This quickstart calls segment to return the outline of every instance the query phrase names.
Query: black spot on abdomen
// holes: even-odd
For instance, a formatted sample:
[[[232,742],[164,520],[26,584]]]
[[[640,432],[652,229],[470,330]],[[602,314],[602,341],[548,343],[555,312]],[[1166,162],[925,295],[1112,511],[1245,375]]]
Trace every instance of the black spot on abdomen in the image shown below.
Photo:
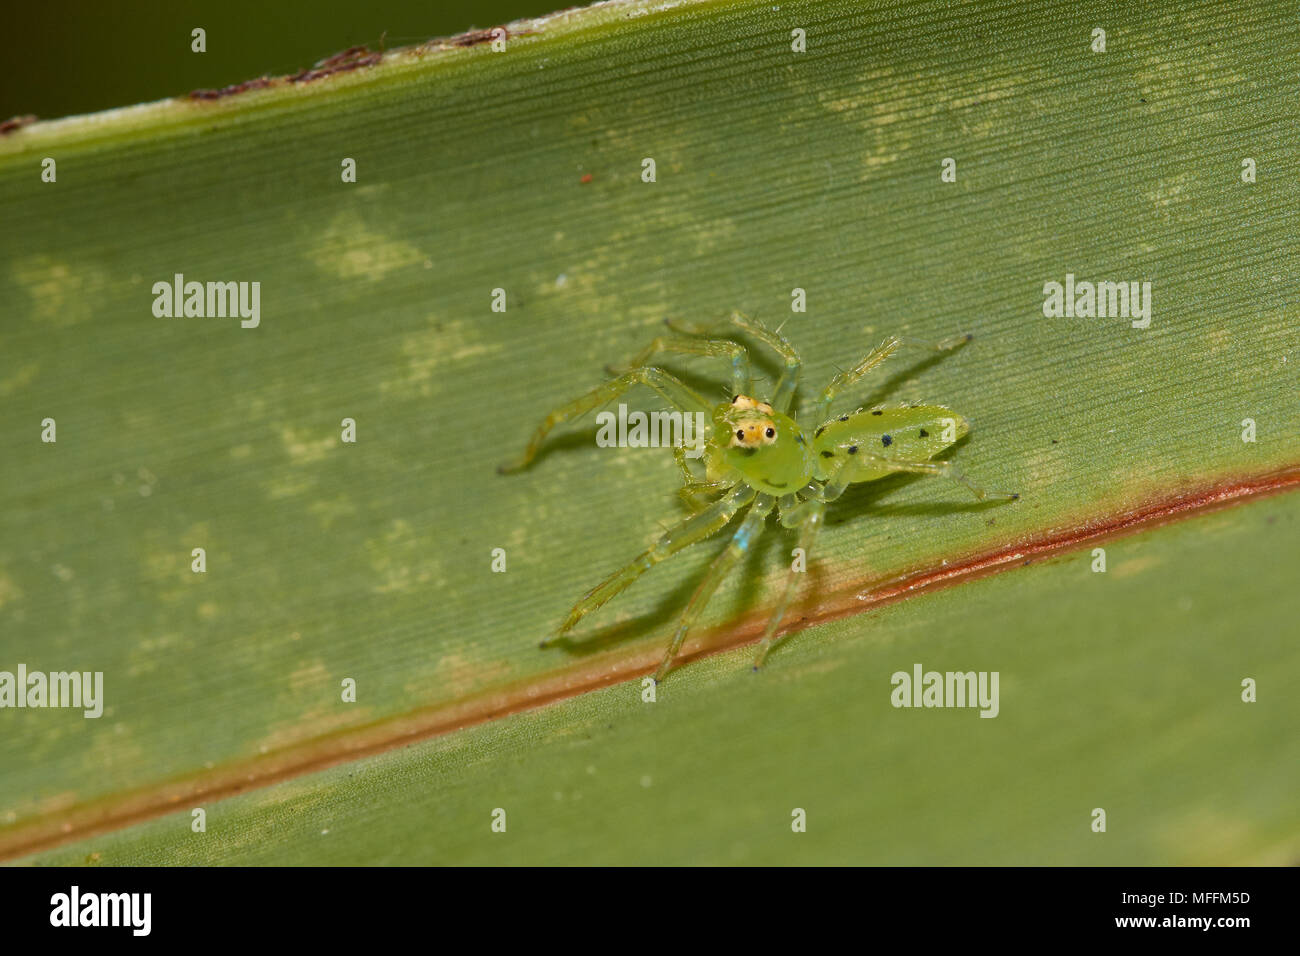
[[[826,458],[830,458],[834,457],[834,453],[830,451],[821,451],[821,457]]]
[[[929,436],[928,431],[923,428],[919,431],[919,438],[925,438]]]
[[[881,436],[882,445],[886,447],[890,446],[892,444],[893,440],[891,436],[887,434]]]

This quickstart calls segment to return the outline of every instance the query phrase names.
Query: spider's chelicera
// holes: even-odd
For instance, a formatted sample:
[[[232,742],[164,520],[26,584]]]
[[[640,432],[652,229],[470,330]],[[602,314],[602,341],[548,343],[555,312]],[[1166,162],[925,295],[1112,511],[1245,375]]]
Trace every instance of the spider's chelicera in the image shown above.
[[[650,387],[682,413],[704,412],[711,420],[703,457],[704,476],[691,471],[683,447],[674,450],[683,478],[682,496],[694,513],[662,535],[655,545],[592,589],[572,609],[556,633],[542,646],[566,634],[586,615],[603,605],[654,565],[723,529],[743,510],[744,517],[693,593],[654,679],[663,680],[690,629],[718,587],[760,534],[769,515],[776,509],[781,525],[799,530],[799,547],[809,557],[828,502],[836,500],[850,484],[876,480],[897,472],[937,475],[959,481],[979,499],[1016,499],[1016,494],[985,492],[950,462],[934,459],[970,431],[967,419],[945,406],[929,404],[886,404],[830,418],[835,398],[902,347],[904,341],[892,337],[852,367],[837,374],[821,393],[814,407],[818,425],[809,436],[789,414],[802,362],[785,337],[738,313],[731,314],[730,325],[775,351],[784,368],[769,401],[755,399],[748,351],[742,344],[704,328],[669,322],[674,335],[658,337],[614,379],[550,413],[538,427],[522,456],[498,469],[503,473],[518,471],[532,462],[551,428],[600,407],[638,383]],[[662,353],[720,356],[730,360],[733,398],[715,407],[677,378],[649,362]],[[754,669],[762,667],[794,592],[797,571],[792,570],[758,647]],[[972,339],[966,334],[928,347],[935,351],[949,351]]]

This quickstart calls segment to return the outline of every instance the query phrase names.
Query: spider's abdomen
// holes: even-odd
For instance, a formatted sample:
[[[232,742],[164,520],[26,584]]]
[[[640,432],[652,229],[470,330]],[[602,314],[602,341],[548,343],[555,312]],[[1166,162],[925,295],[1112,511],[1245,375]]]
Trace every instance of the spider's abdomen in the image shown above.
[[[855,482],[876,480],[889,472],[883,468],[870,466],[871,457],[911,461],[930,460],[969,432],[969,423],[963,416],[946,407],[937,405],[883,405],[835,418],[821,425],[814,433],[813,446],[817,478],[822,481],[834,477],[847,460],[856,457],[853,473]]]

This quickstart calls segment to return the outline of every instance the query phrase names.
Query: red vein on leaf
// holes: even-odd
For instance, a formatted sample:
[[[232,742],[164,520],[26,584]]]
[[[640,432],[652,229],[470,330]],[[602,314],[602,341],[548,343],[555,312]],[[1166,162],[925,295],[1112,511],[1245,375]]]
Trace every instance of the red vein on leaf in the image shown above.
[[[410,744],[547,705],[654,672],[663,648],[652,642],[636,649],[598,653],[573,665],[514,684],[360,726],[348,728],[279,750],[125,793],[111,795],[62,810],[57,818],[38,816],[0,829],[0,861],[46,850],[61,844],[120,829],[201,803],[212,802]],[[1106,541],[1217,510],[1247,500],[1300,488],[1300,465],[1280,471],[1158,499],[1063,530],[1033,536],[935,567],[916,569],[883,581],[859,582],[834,591],[782,629],[786,633],[856,614],[916,595],[942,589]],[[757,610],[686,642],[677,665],[756,642],[767,623],[765,610]]]

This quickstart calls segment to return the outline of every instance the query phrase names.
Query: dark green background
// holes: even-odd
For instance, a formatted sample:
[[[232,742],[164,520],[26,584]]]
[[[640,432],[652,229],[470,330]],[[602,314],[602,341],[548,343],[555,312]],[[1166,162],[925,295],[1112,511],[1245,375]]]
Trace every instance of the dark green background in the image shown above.
[[[365,44],[376,50],[382,33],[387,47],[412,45],[475,28],[484,28],[578,4],[549,0],[252,0],[153,0],[56,2],[7,4],[0,25],[5,42],[0,62],[0,119],[31,113],[45,119],[90,112],[186,94],[194,89],[221,87],[258,76],[289,74],[350,46]],[[207,53],[197,55],[190,50],[192,28],[207,30]]]

